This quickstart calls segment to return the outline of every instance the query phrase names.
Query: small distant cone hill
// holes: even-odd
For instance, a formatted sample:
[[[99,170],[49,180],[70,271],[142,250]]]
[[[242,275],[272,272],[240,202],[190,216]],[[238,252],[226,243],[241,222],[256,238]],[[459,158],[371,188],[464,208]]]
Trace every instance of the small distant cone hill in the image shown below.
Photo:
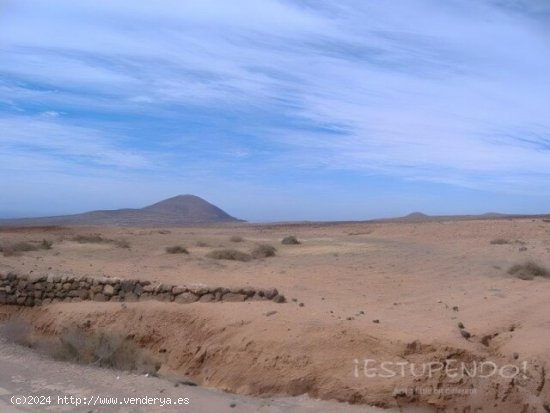
[[[201,198],[193,195],[179,195],[142,208],[135,209],[101,210],[72,215],[49,217],[12,219],[0,220],[0,225],[92,225],[142,226],[178,226],[192,224],[200,224],[241,222],[243,221],[233,217],[221,209]]]

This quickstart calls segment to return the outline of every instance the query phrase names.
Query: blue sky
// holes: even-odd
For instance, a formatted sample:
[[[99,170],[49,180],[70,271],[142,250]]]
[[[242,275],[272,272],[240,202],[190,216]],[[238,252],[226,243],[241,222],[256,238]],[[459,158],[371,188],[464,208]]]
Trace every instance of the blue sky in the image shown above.
[[[0,0],[0,217],[62,214],[97,209],[144,206],[172,195],[190,193],[199,195],[241,218],[258,221],[316,219],[360,219],[401,215],[417,210],[432,214],[480,213],[490,211],[525,213],[550,212],[550,3],[545,0],[205,0],[104,0]]]

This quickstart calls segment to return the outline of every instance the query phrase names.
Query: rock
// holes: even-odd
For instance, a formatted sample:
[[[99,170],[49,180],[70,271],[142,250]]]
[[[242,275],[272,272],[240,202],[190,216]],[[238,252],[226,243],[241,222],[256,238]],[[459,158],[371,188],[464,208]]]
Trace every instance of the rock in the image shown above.
[[[270,311],[266,313],[265,314],[266,318],[267,317],[271,316],[277,313],[277,311],[273,310],[271,311]]]
[[[192,303],[198,301],[199,297],[193,293],[191,292],[185,292],[181,294],[177,296],[176,296],[174,301],[178,303]]]
[[[175,286],[172,288],[172,292],[174,295],[178,295],[181,294],[186,291],[186,288],[179,286]]]
[[[247,297],[246,295],[237,293],[230,292],[223,295],[223,301],[226,302],[241,302],[245,301]]]
[[[107,296],[112,296],[114,293],[114,287],[112,285],[108,284],[104,286],[103,290],[103,294]]]
[[[461,329],[460,332],[463,338],[464,337],[465,339],[469,339],[471,336],[471,334],[467,331],[463,329]]]
[[[458,328],[460,329],[464,329],[465,327],[463,323],[461,322],[458,323]]]
[[[243,294],[244,294],[249,297],[250,297],[254,296],[255,292],[256,292],[254,288],[248,287],[243,287],[240,292]]]
[[[285,295],[281,295],[277,294],[271,299],[276,303],[285,303],[286,301],[286,300],[284,296]]]
[[[96,293],[98,294],[94,294],[93,299],[93,301],[99,302],[103,302],[108,300],[107,299],[106,296],[100,293]]]
[[[379,324],[380,322],[380,320],[379,319],[375,319],[371,321],[374,323]]]
[[[302,302],[300,302],[299,305],[299,307],[304,307],[305,304]]]
[[[215,298],[214,294],[208,293],[209,294],[202,295],[199,300],[201,302],[211,302],[215,300]]]
[[[273,288],[269,289],[267,289],[263,290],[264,296],[268,299],[273,299],[274,297],[278,295],[278,293],[277,289]]]
[[[519,353],[515,352],[513,353],[513,357],[516,361],[519,357]]]
[[[135,285],[135,281],[131,280],[122,280],[120,283],[120,287],[121,291],[125,292],[125,293],[134,291]]]

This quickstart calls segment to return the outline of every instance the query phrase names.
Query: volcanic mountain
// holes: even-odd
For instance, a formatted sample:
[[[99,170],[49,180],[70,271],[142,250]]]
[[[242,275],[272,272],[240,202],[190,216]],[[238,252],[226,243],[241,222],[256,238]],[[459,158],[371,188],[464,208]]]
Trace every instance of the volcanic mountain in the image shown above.
[[[0,220],[0,225],[92,225],[142,226],[179,226],[193,224],[203,224],[237,222],[241,221],[229,215],[221,209],[199,197],[192,195],[179,195],[139,209],[101,210],[72,215],[48,217],[12,219]]]

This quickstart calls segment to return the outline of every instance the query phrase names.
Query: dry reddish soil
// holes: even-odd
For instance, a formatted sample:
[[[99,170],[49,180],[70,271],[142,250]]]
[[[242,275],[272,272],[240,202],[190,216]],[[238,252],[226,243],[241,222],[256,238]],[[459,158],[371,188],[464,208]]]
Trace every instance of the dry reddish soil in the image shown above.
[[[1,230],[1,242],[52,240],[53,248],[0,258],[0,272],[49,273],[136,278],[172,284],[197,284],[232,286],[275,287],[287,297],[287,304],[265,302],[177,304],[156,302],[120,303],[61,303],[28,309],[2,308],[3,313],[17,313],[33,323],[36,335],[55,336],[74,323],[90,331],[101,330],[122,331],[160,360],[162,376],[186,375],[204,386],[250,395],[282,394],[289,395],[308,394],[313,397],[386,407],[421,407],[423,411],[476,412],[546,412],[544,405],[550,403],[549,369],[550,365],[550,279],[521,280],[506,273],[513,264],[532,259],[550,269],[550,224],[539,219],[281,225],[233,224],[219,227],[152,229],[92,227]],[[234,248],[247,252],[260,242],[277,246],[277,256],[245,262],[213,260],[205,255],[216,248]],[[470,375],[450,375],[440,370],[428,376],[424,363],[436,363],[451,359],[470,368]],[[517,376],[471,372],[481,362],[491,362],[498,366],[515,365],[521,369]],[[130,248],[122,248],[115,243],[79,243],[71,240],[75,235],[97,233],[108,239],[128,241]],[[407,363],[403,374],[397,364],[391,364],[392,378],[379,369],[382,362]],[[183,244],[190,254],[165,254],[165,247]],[[288,234],[297,235],[301,245],[281,245],[280,240]],[[371,359],[378,370],[363,371],[364,359]],[[241,242],[229,241],[235,234],[245,239]],[[504,244],[490,243],[498,237],[509,242]],[[470,335],[460,333],[459,322]]]

